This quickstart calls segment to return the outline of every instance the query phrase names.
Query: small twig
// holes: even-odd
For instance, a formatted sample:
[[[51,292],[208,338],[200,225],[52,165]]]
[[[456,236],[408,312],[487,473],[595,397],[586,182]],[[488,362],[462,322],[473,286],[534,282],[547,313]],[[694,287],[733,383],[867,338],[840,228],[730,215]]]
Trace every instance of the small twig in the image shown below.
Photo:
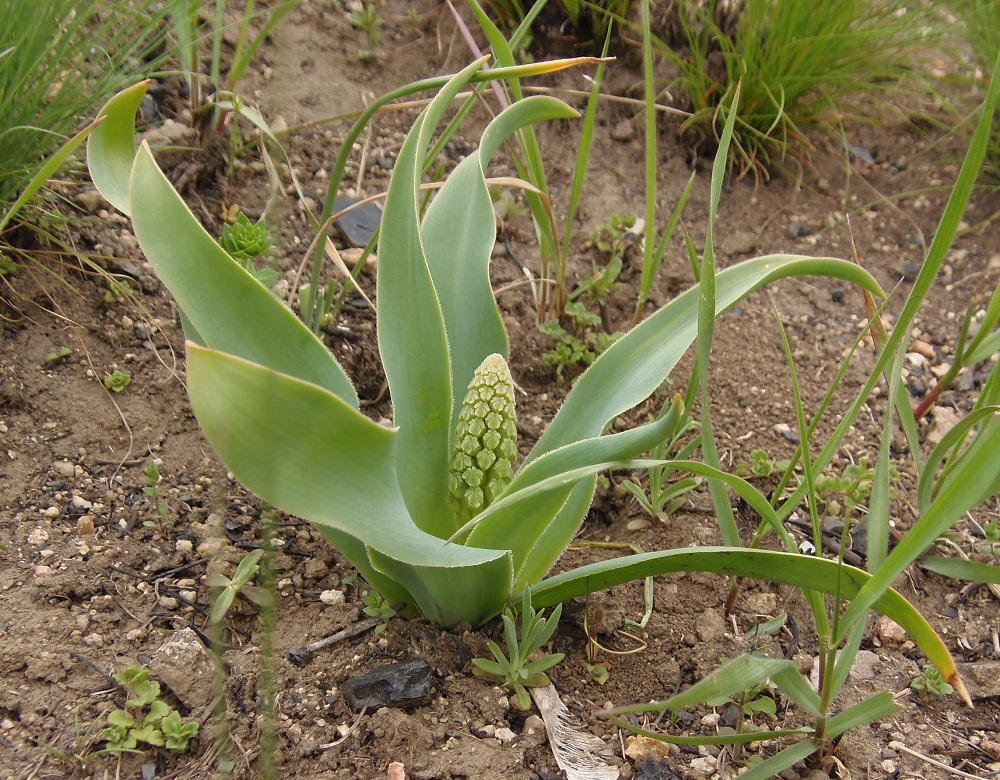
[[[900,742],[896,741],[889,742],[889,747],[894,750],[901,751],[934,766],[957,776],[974,780],[983,780],[980,776],[970,774],[962,771],[909,748]]]
[[[352,723],[343,735],[333,742],[323,744],[316,747],[317,751],[324,751],[340,745],[351,736],[360,724],[362,718],[367,712],[367,707],[364,707],[357,715]]]
[[[358,622],[322,639],[314,641],[303,648],[290,648],[288,652],[289,661],[298,666],[303,667],[309,662],[312,653],[330,646],[344,640],[352,638],[372,629],[381,622],[381,618],[373,617]]]

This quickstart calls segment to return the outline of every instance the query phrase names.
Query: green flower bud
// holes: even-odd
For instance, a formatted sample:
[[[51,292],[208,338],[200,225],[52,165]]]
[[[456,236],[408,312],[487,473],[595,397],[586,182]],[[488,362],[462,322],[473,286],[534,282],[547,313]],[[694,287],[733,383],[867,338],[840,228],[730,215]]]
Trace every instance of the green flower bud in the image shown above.
[[[224,225],[219,243],[226,252],[235,260],[246,267],[248,262],[263,255],[268,252],[272,245],[270,234],[263,220],[252,224],[245,214],[240,212],[232,225]]]
[[[476,370],[463,403],[458,422],[449,471],[449,506],[463,524],[487,507],[503,491],[513,478],[513,464],[517,455],[517,435],[513,381],[504,357],[492,353]]]

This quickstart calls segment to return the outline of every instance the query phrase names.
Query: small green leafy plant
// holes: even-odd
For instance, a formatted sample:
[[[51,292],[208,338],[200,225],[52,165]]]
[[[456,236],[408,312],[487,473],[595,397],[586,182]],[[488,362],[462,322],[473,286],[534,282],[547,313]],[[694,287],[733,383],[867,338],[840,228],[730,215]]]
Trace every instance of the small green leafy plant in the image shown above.
[[[273,287],[280,277],[277,270],[270,268],[256,268],[254,261],[268,255],[273,245],[270,232],[262,218],[253,224],[242,211],[238,211],[232,223],[223,225],[219,243],[224,250],[249,273],[266,287]]]
[[[130,385],[132,377],[130,373],[116,368],[112,373],[105,375],[103,382],[104,386],[109,390],[115,393],[121,393]]]
[[[763,478],[771,476],[775,469],[775,464],[768,453],[762,449],[756,449],[751,452],[750,464],[740,464],[737,469],[737,473],[741,476]]]
[[[143,487],[143,491],[153,508],[155,518],[146,520],[142,523],[147,527],[155,527],[162,530],[164,521],[169,513],[169,503],[162,497],[161,476],[157,462],[153,459],[143,472],[147,480],[147,485]]]
[[[620,337],[621,333],[609,334],[601,329],[601,319],[599,315],[588,310],[582,302],[572,301],[565,305],[566,320],[571,324],[571,329],[567,329],[556,319],[539,325],[539,332],[556,342],[555,346],[543,355],[543,361],[556,369],[557,378],[563,381],[565,369],[577,366],[589,366]]]
[[[160,699],[160,684],[150,679],[150,670],[144,665],[133,665],[112,676],[125,689],[127,696],[124,708],[111,711],[107,718],[109,725],[102,733],[107,743],[107,752],[140,752],[139,745],[182,751],[187,749],[191,739],[197,735],[199,728],[198,721],[183,721],[179,713]]]
[[[109,276],[107,280],[109,286],[103,298],[104,302],[108,304],[119,304],[134,296],[134,292],[128,280],[119,280]]]
[[[259,573],[261,559],[265,553],[265,549],[258,549],[243,557],[231,578],[217,572],[208,579],[207,584],[214,592],[214,601],[210,619],[213,624],[221,625],[237,597],[242,595],[261,608],[273,606],[274,600],[273,593],[267,589],[251,583]]]
[[[701,478],[687,477],[671,480],[677,469],[669,465],[653,465],[648,468],[648,493],[636,479],[626,479],[619,485],[620,489],[633,497],[650,517],[662,520],[677,511],[683,503],[685,495],[699,486],[702,482]],[[671,439],[660,443],[650,451],[649,458],[662,464],[669,460],[688,460],[700,445],[699,437],[690,435],[698,428],[693,421],[687,420],[682,423]],[[660,411],[661,415],[668,412],[668,406],[665,402]]]
[[[45,356],[44,360],[46,364],[52,364],[60,361],[72,355],[72,350],[67,347],[61,347],[61,348],[48,352]]]
[[[866,506],[871,493],[874,476],[874,468],[868,464],[865,458],[860,458],[857,463],[848,464],[839,475],[827,473],[816,475],[814,485],[817,497],[824,503],[826,513],[833,516],[849,515]],[[895,464],[889,464],[889,478],[891,482],[898,480],[899,476]]]
[[[909,687],[919,695],[922,700],[926,700],[931,695],[949,695],[954,692],[954,688],[945,680],[937,669],[932,666],[926,666],[921,673],[921,674],[912,680]]]
[[[377,591],[373,591],[362,599],[364,606],[362,611],[368,616],[374,618],[378,618],[381,622],[375,627],[374,632],[376,635],[384,633],[387,629],[390,621],[397,613],[390,603],[383,598]]]
[[[551,683],[545,671],[560,663],[564,657],[562,653],[545,654],[530,660],[552,636],[560,620],[562,604],[557,605],[548,618],[532,608],[528,594],[524,593],[521,606],[521,624],[520,639],[517,633],[514,610],[508,607],[502,616],[507,654],[491,639],[488,644],[495,660],[480,658],[473,659],[473,673],[510,687],[516,694],[521,709],[526,710],[532,705],[528,687],[545,687]]]
[[[364,2],[361,9],[352,12],[350,16],[351,23],[363,31],[366,35],[367,47],[359,52],[358,58],[365,63],[374,61],[378,56],[376,48],[380,39],[380,29],[383,21],[378,17],[374,2]]]

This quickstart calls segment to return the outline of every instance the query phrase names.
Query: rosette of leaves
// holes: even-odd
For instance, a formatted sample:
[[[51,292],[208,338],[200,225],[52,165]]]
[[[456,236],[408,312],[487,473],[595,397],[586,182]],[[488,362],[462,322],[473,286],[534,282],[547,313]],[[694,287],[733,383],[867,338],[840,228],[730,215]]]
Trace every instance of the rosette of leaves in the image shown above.
[[[487,125],[477,149],[454,168],[425,211],[420,187],[432,142],[448,107],[473,78],[503,78],[504,68],[481,73],[482,59],[448,80],[419,116],[399,151],[385,202],[379,245],[377,334],[394,413],[390,428],[363,415],[353,383],[325,345],[204,231],[143,146],[136,153],[131,128],[141,86],[112,100],[90,145],[90,172],[106,199],[131,215],[138,242],[185,314],[187,381],[192,406],[205,434],[233,475],[266,502],[314,523],[390,604],[404,603],[440,625],[482,624],[528,593],[535,609],[598,589],[668,571],[700,570],[762,578],[854,599],[855,612],[874,606],[902,624],[948,677],[955,666],[941,640],[900,594],[888,588],[862,591],[872,576],[830,560],[800,555],[766,498],[748,482],[696,461],[649,461],[636,459],[675,434],[683,411],[679,397],[660,418],[631,429],[605,434],[611,422],[656,391],[699,334],[699,286],[679,295],[608,348],[580,377],[543,434],[512,471],[512,479],[495,472],[479,506],[460,501],[453,481],[456,445],[472,432],[464,404],[481,365],[509,355],[507,336],[490,283],[489,266],[496,226],[484,168],[508,137],[532,122],[577,116],[565,103],[543,95],[515,101]],[[786,552],[734,547],[705,547],[632,555],[543,579],[579,530],[594,495],[598,474],[611,468],[638,468],[661,463],[716,480],[738,492],[786,541]],[[771,254],[710,274],[714,317],[771,281],[795,275],[822,274],[846,279],[881,297],[880,287],[866,271],[844,260]],[[722,152],[713,171],[714,216],[726,158]],[[519,77],[559,67],[551,62],[519,68]]]
[[[253,261],[267,255],[273,246],[270,233],[262,217],[254,224],[243,212],[239,212],[232,224],[224,224],[219,241],[220,246],[236,261],[267,288],[273,286],[279,278],[278,272],[269,268],[258,269],[254,266]]]

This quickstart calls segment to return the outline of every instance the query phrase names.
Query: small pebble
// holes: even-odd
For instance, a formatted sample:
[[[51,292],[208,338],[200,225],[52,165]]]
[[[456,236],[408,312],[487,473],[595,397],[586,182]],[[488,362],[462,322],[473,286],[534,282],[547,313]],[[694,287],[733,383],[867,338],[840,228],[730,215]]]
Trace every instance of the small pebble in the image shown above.
[[[334,590],[325,590],[320,594],[319,599],[321,603],[330,606],[337,606],[345,604],[345,595],[342,591]]]
[[[77,521],[77,530],[79,535],[87,535],[95,533],[95,528],[92,517],[88,515],[81,515]]]
[[[516,734],[509,728],[504,727],[496,730],[494,737],[495,736],[501,743],[508,743],[512,741],[516,738]]]
[[[889,645],[901,644],[906,638],[906,632],[900,625],[887,616],[882,616],[878,619],[877,626],[877,633],[884,644]]]

